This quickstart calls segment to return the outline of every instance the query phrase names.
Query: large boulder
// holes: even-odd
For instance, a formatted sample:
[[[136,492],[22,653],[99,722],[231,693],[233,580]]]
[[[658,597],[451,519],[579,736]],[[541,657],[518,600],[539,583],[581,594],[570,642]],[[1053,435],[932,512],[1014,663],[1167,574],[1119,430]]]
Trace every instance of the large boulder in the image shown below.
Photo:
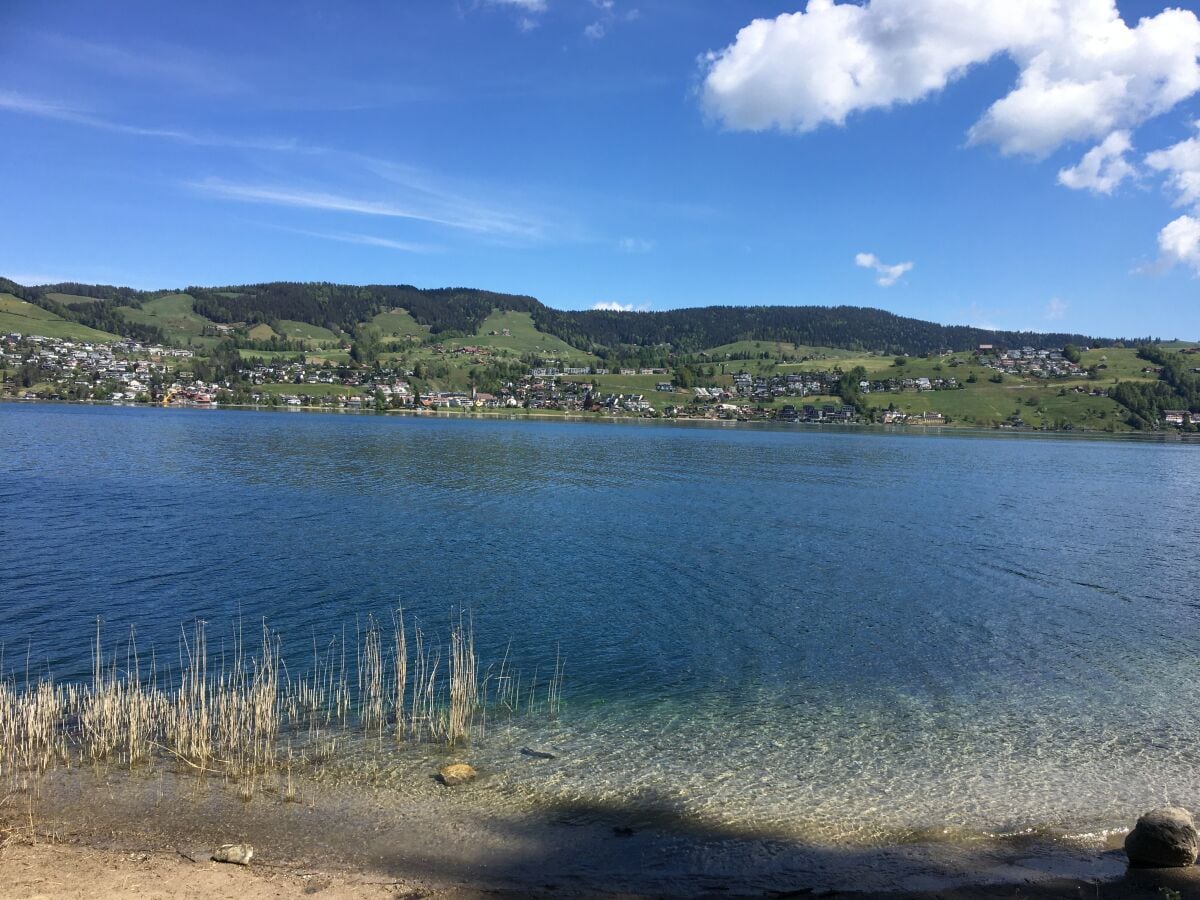
[[[1148,812],[1139,818],[1134,829],[1126,837],[1125,848],[1130,864],[1134,866],[1159,868],[1192,866],[1196,863],[1200,842],[1195,822],[1190,812],[1182,807],[1163,807]]]

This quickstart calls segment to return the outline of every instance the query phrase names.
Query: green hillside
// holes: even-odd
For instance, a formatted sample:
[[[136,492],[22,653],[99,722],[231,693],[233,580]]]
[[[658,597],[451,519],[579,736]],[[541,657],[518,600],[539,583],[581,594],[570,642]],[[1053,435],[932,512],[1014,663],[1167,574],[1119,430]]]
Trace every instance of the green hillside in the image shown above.
[[[301,340],[321,345],[335,344],[341,345],[345,339],[327,328],[302,321],[284,319],[276,322],[276,330],[285,338],[292,340]]]
[[[557,337],[540,332],[536,327],[529,313],[497,310],[487,317],[474,335],[468,338],[451,338],[442,343],[447,347],[477,346],[516,356],[534,354],[550,361],[557,361],[565,365],[583,366],[594,364],[596,359],[594,355],[578,350]]]
[[[117,307],[115,312],[126,321],[159,328],[168,341],[184,345],[211,346],[217,342],[217,338],[203,333],[211,329],[214,322],[194,312],[192,296],[185,294],[168,294],[151,300],[143,301],[140,309],[128,306]]]
[[[0,332],[14,332],[26,335],[37,335],[50,338],[103,342],[118,340],[118,336],[77,323],[68,321],[40,307],[27,302],[4,292],[0,297]]]
[[[379,329],[381,335],[384,339],[403,340],[410,338],[423,339],[429,335],[430,329],[417,322],[407,310],[397,307],[377,314],[369,322]]]

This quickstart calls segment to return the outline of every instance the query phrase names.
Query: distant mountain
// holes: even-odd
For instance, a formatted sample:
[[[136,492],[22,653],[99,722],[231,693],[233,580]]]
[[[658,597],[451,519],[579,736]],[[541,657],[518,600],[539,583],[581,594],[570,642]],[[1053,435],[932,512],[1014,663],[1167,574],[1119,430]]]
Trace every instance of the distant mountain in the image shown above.
[[[401,307],[434,336],[474,335],[493,310],[528,312],[539,331],[557,337],[578,348],[605,356],[635,348],[668,347],[673,351],[691,353],[739,341],[767,341],[914,355],[972,349],[983,342],[1000,346],[1060,347],[1067,344],[1102,346],[1114,341],[1080,334],[997,331],[964,326],[945,326],[869,308],[846,306],[716,306],[656,312],[567,311],[550,308],[532,297],[467,288],[419,289],[410,285],[351,285],[279,282],[221,287],[188,287],[185,292],[144,292],[120,287],[71,283],[28,287],[0,278],[0,292],[11,293],[67,319],[95,328],[145,339],[165,339],[155,326],[134,322],[120,313],[168,293],[185,293],[192,298],[194,313],[214,323],[267,323],[289,320],[349,333],[380,313]]]

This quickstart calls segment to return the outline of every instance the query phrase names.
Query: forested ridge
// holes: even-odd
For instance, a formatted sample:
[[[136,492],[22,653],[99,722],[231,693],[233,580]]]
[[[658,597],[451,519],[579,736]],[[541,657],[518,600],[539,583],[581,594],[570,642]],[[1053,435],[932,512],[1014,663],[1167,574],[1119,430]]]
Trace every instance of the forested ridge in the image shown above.
[[[1101,346],[1113,341],[1079,334],[999,331],[963,326],[946,326],[870,308],[847,306],[713,306],[656,312],[558,311],[531,297],[469,288],[420,289],[410,285],[343,285],[328,283],[275,282],[251,285],[186,288],[197,313],[217,323],[249,323],[294,320],[349,333],[380,312],[402,307],[435,336],[474,335],[493,310],[527,312],[540,331],[559,337],[575,347],[605,355],[624,348],[653,347],[688,353],[745,340],[768,341],[915,355],[948,350],[969,350],[982,343],[1013,347],[1051,348],[1071,344]],[[76,322],[143,339],[157,339],[152,328],[127,322],[114,310],[119,306],[136,306],[165,292],[146,292],[105,285],[64,284],[24,287],[0,278],[0,288]],[[94,298],[93,302],[63,304],[48,296],[55,293]]]

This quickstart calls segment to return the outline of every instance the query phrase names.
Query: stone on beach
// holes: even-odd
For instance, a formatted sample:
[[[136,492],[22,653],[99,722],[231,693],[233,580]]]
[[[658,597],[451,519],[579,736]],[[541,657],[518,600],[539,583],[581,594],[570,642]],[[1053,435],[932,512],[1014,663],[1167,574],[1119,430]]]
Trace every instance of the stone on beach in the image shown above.
[[[213,860],[219,862],[245,866],[249,864],[254,854],[254,848],[247,844],[223,844],[212,855]]]
[[[1163,807],[1148,812],[1139,818],[1135,827],[1125,839],[1125,850],[1132,866],[1161,868],[1192,866],[1196,863],[1200,841],[1194,819],[1189,811],[1180,807]]]
[[[439,779],[447,786],[454,786],[466,783],[474,779],[478,773],[471,766],[463,763],[459,763],[446,766],[439,770]]]

